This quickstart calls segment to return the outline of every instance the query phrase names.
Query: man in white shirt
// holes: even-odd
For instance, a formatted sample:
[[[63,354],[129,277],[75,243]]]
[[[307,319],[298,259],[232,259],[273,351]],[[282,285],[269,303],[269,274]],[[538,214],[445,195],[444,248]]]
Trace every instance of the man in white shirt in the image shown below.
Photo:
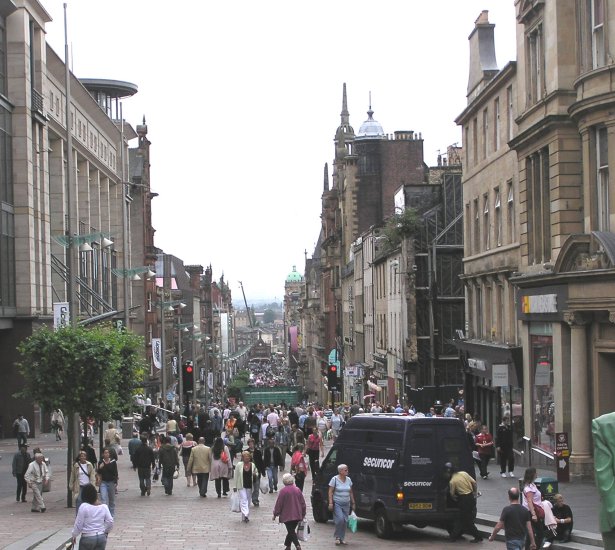
[[[275,410],[274,406],[270,404],[269,414],[268,412],[267,418],[267,422],[270,426],[276,430],[277,430],[279,422],[279,416]]]
[[[44,513],[46,510],[45,504],[42,497],[43,487],[49,483],[49,471],[47,466],[44,461],[44,457],[42,453],[36,453],[34,456],[34,461],[30,463],[26,472],[23,477],[31,489],[33,494],[32,507],[31,512],[37,512]]]

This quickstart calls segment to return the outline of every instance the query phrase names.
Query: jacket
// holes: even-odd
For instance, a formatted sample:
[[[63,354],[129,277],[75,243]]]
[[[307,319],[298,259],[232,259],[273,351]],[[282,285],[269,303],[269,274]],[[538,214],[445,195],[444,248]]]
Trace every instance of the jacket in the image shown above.
[[[162,467],[167,468],[174,468],[179,466],[179,458],[178,454],[176,450],[171,444],[166,443],[162,445],[159,451],[159,462]]]
[[[243,462],[238,462],[235,468],[234,476],[233,481],[233,488],[238,490],[243,488]],[[254,490],[258,490],[258,482],[259,472],[256,466],[252,462],[251,464],[253,487]]]
[[[28,466],[32,460],[31,456],[28,452],[24,453],[20,451],[14,454],[12,462],[12,473],[14,477],[19,474],[22,475],[27,471]]]
[[[96,477],[96,472],[94,466],[89,462],[82,464],[78,461],[72,464],[71,474],[69,482],[69,489],[72,490],[73,494],[78,494],[80,490],[79,475],[81,468],[86,471],[89,477],[89,482],[95,485]]]
[[[153,449],[146,443],[140,443],[142,444],[135,449],[132,459],[133,466],[139,468],[155,468],[155,457]]]
[[[192,449],[188,463],[187,470],[193,474],[204,473],[209,473],[211,468],[212,460],[212,453],[210,448],[202,444],[199,444]]]
[[[279,448],[275,446],[273,447],[267,447],[263,451],[263,463],[266,468],[273,466],[277,467],[281,467],[283,464],[282,460],[282,456]]]
[[[306,516],[306,503],[302,491],[293,484],[284,486],[278,494],[277,500],[274,507],[273,512],[274,517],[279,517],[280,524],[291,521],[300,521]]]

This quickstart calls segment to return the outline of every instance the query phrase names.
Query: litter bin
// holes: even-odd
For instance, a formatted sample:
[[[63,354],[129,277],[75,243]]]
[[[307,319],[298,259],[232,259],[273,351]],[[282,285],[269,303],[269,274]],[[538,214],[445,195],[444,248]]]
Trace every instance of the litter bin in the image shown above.
[[[121,422],[122,432],[122,439],[131,439],[133,432],[134,421],[133,417],[123,417]]]
[[[557,479],[549,477],[539,477],[534,481],[537,487],[541,493],[543,499],[547,499],[553,503],[553,497],[559,492]]]

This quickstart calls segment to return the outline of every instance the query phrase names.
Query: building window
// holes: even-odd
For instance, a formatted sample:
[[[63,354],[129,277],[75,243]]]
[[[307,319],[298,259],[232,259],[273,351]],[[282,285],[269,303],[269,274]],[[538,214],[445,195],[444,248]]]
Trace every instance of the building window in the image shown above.
[[[527,89],[528,97],[528,105],[532,105],[543,97],[544,83],[544,53],[542,29],[542,25],[538,24],[532,31],[528,33],[526,40],[527,44],[527,77],[528,85]]]
[[[496,188],[495,191],[494,209],[495,223],[495,238],[496,246],[502,246],[502,222],[501,201],[499,188]]]
[[[609,231],[610,224],[609,221],[610,214],[609,201],[609,179],[608,156],[608,137],[606,127],[596,128],[595,134],[596,138],[596,157],[597,207],[597,226],[599,231]]]
[[[482,290],[480,283],[476,285],[475,294],[475,308],[476,316],[475,314],[476,324],[475,329],[477,338],[483,338],[483,318],[484,313],[483,309]]]
[[[526,158],[527,206],[527,214],[528,260],[530,264],[538,264],[550,260],[551,254],[550,196],[549,159],[548,147],[545,148]]]
[[[478,199],[474,199],[474,229],[473,233],[474,241],[474,253],[477,254],[480,250],[480,216],[479,203]]]
[[[499,98],[496,98],[494,102],[494,133],[493,137],[494,149],[495,151],[499,150],[500,146],[500,127],[501,129],[500,120],[500,107]]]
[[[513,136],[513,122],[514,118],[513,111],[513,93],[512,86],[507,87],[507,122],[508,140],[511,140]]]
[[[478,162],[478,123],[477,118],[473,118],[473,127],[472,146],[473,162],[475,166]]]
[[[488,110],[484,108],[482,115],[482,157],[484,160],[487,156],[488,150],[488,138],[489,134],[488,115]]]
[[[465,128],[465,161],[466,166],[470,166],[470,131],[469,126],[468,124]]]
[[[594,69],[605,65],[605,42],[604,19],[604,0],[591,0],[591,19],[592,53],[592,65]]]
[[[490,230],[489,207],[488,196],[486,193],[483,197],[483,219],[484,241],[484,246],[485,250],[490,250]]]
[[[514,243],[516,238],[515,231],[515,217],[514,194],[512,180],[507,183],[507,213],[508,233],[509,243]]]

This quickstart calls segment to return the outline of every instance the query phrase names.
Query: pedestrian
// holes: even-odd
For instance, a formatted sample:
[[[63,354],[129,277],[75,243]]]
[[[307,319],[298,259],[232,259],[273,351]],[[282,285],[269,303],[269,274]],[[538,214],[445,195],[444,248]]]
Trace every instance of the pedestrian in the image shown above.
[[[93,464],[98,464],[96,453],[94,449],[91,444],[91,440],[87,437],[82,438],[81,450],[86,451],[87,461]]]
[[[117,461],[120,453],[118,451],[118,447],[117,445],[112,443],[110,439],[105,439],[104,442],[103,452],[108,449],[111,458]]]
[[[217,497],[221,498],[222,494],[227,497],[229,490],[229,482],[232,472],[230,460],[230,454],[229,449],[225,446],[221,437],[217,437],[215,440],[211,450],[212,456],[212,460],[210,472],[210,479],[214,480]]]
[[[104,433],[104,440],[109,440],[110,443],[120,442],[121,440],[120,436],[113,422],[109,422],[106,430]]]
[[[72,543],[75,548],[77,536],[81,534],[79,546],[79,550],[104,550],[106,547],[108,532],[113,528],[113,517],[107,505],[97,501],[97,491],[95,486],[88,484],[83,488],[83,503],[76,516],[72,532]]]
[[[285,462],[287,451],[288,453],[290,438],[290,428],[288,418],[285,417],[280,420],[280,423],[274,437],[276,446],[280,449],[282,463],[281,466],[281,470],[284,471],[285,469]]]
[[[500,530],[504,528],[505,534],[506,550],[522,550],[525,546],[527,537],[529,537],[531,550],[536,549],[529,511],[520,504],[520,494],[518,488],[514,487],[508,489],[509,505],[503,508],[499,520],[496,524],[488,541],[493,541]]]
[[[564,497],[559,493],[553,496],[553,503],[552,512],[556,522],[556,527],[554,533],[547,529],[546,540],[542,548],[551,546],[551,543],[556,540],[565,543],[570,542],[572,529],[573,529],[573,514],[571,508],[564,501]]]
[[[298,426],[297,424],[293,424],[291,427],[290,439],[290,443],[291,449],[295,448],[297,444],[301,444],[305,446],[305,436],[302,430]]]
[[[44,513],[46,510],[45,504],[42,496],[43,488],[49,484],[49,471],[44,459],[44,455],[41,453],[35,453],[34,460],[29,465],[23,477],[31,490],[33,495],[31,511]]]
[[[531,513],[531,521],[534,533],[534,537],[537,547],[541,547],[543,541],[544,529],[544,520],[545,514],[542,505],[542,498],[541,493],[535,484],[537,475],[536,468],[530,467],[525,470],[523,481],[523,494],[522,505]],[[526,540],[526,550],[529,549],[529,542]]]
[[[180,453],[182,461],[184,467],[185,475],[187,483],[187,487],[191,487],[191,479],[193,487],[197,485],[197,476],[191,472],[188,468],[188,464],[191,452],[193,447],[197,445],[193,438],[193,433],[187,432],[185,438],[180,447]]]
[[[212,462],[211,448],[205,445],[205,441],[204,437],[200,437],[197,445],[192,449],[188,464],[188,468],[192,474],[196,474],[199,488],[199,493],[201,497],[206,498],[210,471]]]
[[[476,437],[475,442],[480,460],[479,466],[482,479],[486,480],[489,475],[487,468],[490,460],[493,455],[494,447],[494,443],[492,435],[489,432],[487,425],[481,425],[481,432]]]
[[[30,432],[29,424],[26,418],[20,413],[13,423],[13,427],[14,433],[17,439],[17,444],[18,450],[21,444],[27,444],[27,438]]]
[[[330,420],[332,440],[335,442],[344,423],[344,418],[340,415],[339,408],[336,408],[333,413]]]
[[[474,537],[473,542],[480,543],[483,539],[474,522],[476,515],[476,505],[477,485],[475,480],[465,471],[456,471],[450,462],[445,464],[445,471],[451,475],[449,483],[449,490],[451,498],[458,503],[459,511],[453,529],[450,534],[450,540],[455,541],[462,537],[465,532]]]
[[[166,431],[167,435],[172,435],[177,436],[179,432],[178,422],[177,421],[174,414],[172,413],[171,413],[166,423]]]
[[[287,533],[284,543],[285,545],[285,550],[290,550],[292,544],[294,544],[297,550],[301,550],[296,531],[299,523],[305,518],[307,509],[305,500],[302,491],[295,486],[293,476],[287,472],[282,478],[284,486],[279,493],[273,511],[273,522],[278,516],[280,523],[284,523]]]
[[[53,411],[51,418],[51,423],[52,431],[55,433],[56,441],[62,440],[62,434],[64,430],[64,416],[61,410],[58,408]]]
[[[319,456],[324,456],[324,442],[318,430],[315,427],[308,437],[306,447],[309,460],[309,466],[312,472],[312,477],[313,477],[320,472],[320,467]]]
[[[109,450],[105,449],[103,452],[103,457],[97,468],[97,484],[100,490],[101,501],[108,506],[112,516],[115,517],[115,500],[117,492],[119,478],[117,464],[117,460],[111,458]]]
[[[261,450],[256,447],[256,442],[252,437],[248,441],[248,445],[247,452],[250,452],[252,456],[252,462],[254,463],[258,470],[260,477],[265,477],[265,468],[263,460],[263,455]],[[254,490],[252,493],[252,502],[255,507],[259,507],[260,490]]]
[[[277,492],[278,488],[278,470],[282,468],[282,456],[279,448],[275,444],[274,439],[268,439],[264,450],[263,451],[263,462],[267,474],[269,486],[269,493]]]
[[[328,496],[328,507],[333,513],[333,517],[335,525],[334,537],[336,541],[335,545],[346,545],[345,538],[349,513],[355,508],[355,502],[352,487],[352,481],[348,475],[348,467],[345,463],[338,466],[338,475],[332,477],[329,483]]]
[[[82,488],[89,483],[93,484],[96,483],[96,471],[94,465],[87,461],[87,455],[85,451],[80,451],[77,459],[72,465],[69,483],[69,488],[72,492],[76,503],[76,512],[77,512],[82,502]]]
[[[156,466],[154,450],[149,445],[149,432],[143,432],[140,439],[141,443],[135,450],[134,454],[133,465],[137,470],[141,495],[142,496],[146,495],[150,496],[151,492],[151,479],[152,471]]]
[[[29,465],[32,461],[32,458],[28,452],[28,445],[23,443],[20,447],[18,452],[14,454],[12,462],[12,473],[17,482],[16,502],[26,502],[27,484],[24,477]]]
[[[134,463],[134,454],[137,448],[141,443],[138,432],[134,431],[132,437],[128,443],[128,448],[129,456],[130,460],[133,465],[133,470],[137,469]]]
[[[169,436],[161,436],[161,446],[159,452],[159,463],[162,469],[161,482],[165,490],[165,495],[171,496],[173,491],[173,483],[175,470],[179,468],[179,458],[176,448],[171,444]]]
[[[259,472],[257,468],[251,461],[251,455],[248,451],[244,451],[241,456],[242,460],[235,468],[233,484],[233,492],[239,491],[240,506],[243,522],[249,522],[249,509],[251,497],[253,490],[259,490],[258,484]]]
[[[514,459],[514,441],[512,428],[509,414],[504,414],[502,422],[496,430],[495,444],[496,444],[497,457],[500,463],[501,477],[505,478],[507,470],[510,477],[514,477],[514,468],[515,464]]]
[[[303,452],[304,448],[303,444],[299,443],[294,447],[291,462],[291,471],[295,476],[295,484],[302,492],[307,471],[307,466]]]

